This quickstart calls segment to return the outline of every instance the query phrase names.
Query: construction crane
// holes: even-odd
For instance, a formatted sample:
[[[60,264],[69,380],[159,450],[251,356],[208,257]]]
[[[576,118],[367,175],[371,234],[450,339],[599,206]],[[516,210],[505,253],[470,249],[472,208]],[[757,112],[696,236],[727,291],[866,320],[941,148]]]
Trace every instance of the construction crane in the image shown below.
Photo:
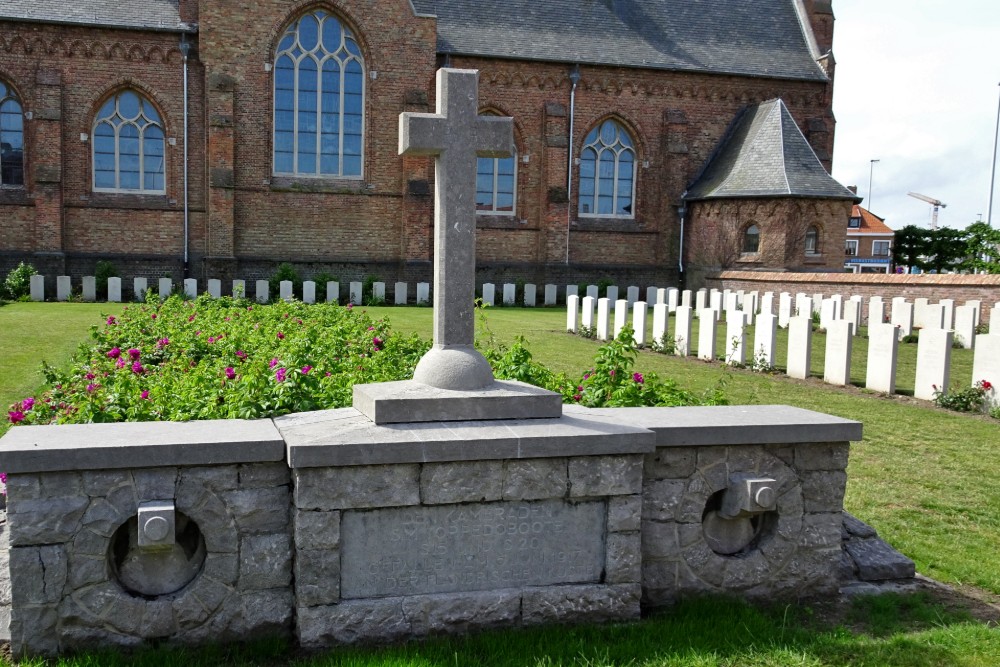
[[[938,226],[938,216],[939,208],[944,208],[948,206],[939,200],[918,193],[910,192],[907,195],[923,201],[932,205],[931,230],[937,230]]]

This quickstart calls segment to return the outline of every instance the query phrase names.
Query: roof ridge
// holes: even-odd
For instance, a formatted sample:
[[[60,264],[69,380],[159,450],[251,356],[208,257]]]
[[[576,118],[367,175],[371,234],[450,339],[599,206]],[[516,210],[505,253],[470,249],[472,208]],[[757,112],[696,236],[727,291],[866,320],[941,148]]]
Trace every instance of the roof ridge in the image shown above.
[[[782,99],[778,97],[774,106],[774,111],[778,112],[778,126],[780,146],[781,170],[787,193],[790,195],[792,191],[788,178],[788,172],[786,164],[786,153],[787,147],[784,135],[784,115],[782,111],[789,113]]]

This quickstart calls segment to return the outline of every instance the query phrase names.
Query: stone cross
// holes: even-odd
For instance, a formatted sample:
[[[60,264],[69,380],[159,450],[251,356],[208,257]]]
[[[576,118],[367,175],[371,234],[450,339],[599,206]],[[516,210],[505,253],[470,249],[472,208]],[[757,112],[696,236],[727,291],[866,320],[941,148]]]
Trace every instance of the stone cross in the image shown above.
[[[492,369],[474,346],[475,242],[475,205],[477,157],[509,157],[513,152],[513,119],[478,115],[478,71],[444,68],[438,70],[436,79],[437,95],[436,113],[401,113],[399,154],[435,156],[435,180],[433,348],[420,361],[414,375],[414,381],[444,389],[473,390],[486,388],[493,382]]]

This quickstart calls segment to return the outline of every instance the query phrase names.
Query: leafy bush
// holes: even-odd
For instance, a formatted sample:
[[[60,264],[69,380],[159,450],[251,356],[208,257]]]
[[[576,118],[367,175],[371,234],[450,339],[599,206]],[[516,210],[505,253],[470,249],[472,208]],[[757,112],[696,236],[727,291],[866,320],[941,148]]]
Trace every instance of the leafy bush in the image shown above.
[[[327,282],[338,282],[338,278],[335,276],[327,272],[321,272],[314,277],[313,280],[316,284],[316,298],[318,302],[327,302]]]
[[[96,293],[98,300],[106,299],[108,294],[107,289],[108,279],[111,277],[120,277],[119,273],[111,261],[101,260],[96,263],[95,270],[95,275]]]
[[[278,267],[275,273],[268,278],[269,288],[269,294],[272,300],[278,300],[280,293],[280,283],[283,281],[291,281],[293,284],[293,295],[302,295],[302,280],[299,274],[290,263],[282,262]]]
[[[4,298],[12,300],[17,300],[25,298],[30,295],[30,277],[36,273],[34,267],[30,264],[20,262],[17,267],[10,271],[7,276],[0,292],[0,298]]]
[[[380,278],[376,275],[369,275],[363,281],[361,298],[364,305],[371,306],[381,306],[385,304],[385,298],[376,298],[374,291],[374,283],[381,282]]]
[[[980,380],[974,386],[953,390],[949,392],[934,385],[934,403],[940,407],[961,412],[987,412],[986,396],[993,390],[993,385],[985,380]]]

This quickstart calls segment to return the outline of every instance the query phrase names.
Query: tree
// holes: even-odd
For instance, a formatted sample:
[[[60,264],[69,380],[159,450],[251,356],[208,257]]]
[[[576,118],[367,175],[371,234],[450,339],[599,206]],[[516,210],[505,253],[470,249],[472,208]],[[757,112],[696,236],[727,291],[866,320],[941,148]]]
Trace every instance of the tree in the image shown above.
[[[905,266],[909,269],[915,268],[926,270],[929,266],[925,260],[930,248],[930,231],[915,225],[909,225],[895,232],[893,243],[893,261],[898,266]]]
[[[980,221],[971,224],[965,231],[967,235],[966,258],[962,268],[969,270],[992,274],[1000,274],[1000,229],[994,229],[987,223]]]
[[[940,228],[929,233],[930,239],[926,262],[928,269],[941,273],[950,270],[956,270],[960,268],[967,258],[967,231],[948,228]]]

